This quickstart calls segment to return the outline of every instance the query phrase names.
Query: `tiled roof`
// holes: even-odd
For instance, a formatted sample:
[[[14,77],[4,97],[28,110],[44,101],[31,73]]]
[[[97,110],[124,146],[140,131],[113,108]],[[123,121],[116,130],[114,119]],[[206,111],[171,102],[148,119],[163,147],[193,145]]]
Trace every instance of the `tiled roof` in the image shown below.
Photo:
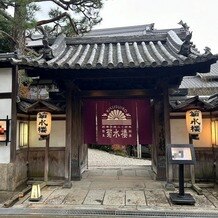
[[[175,111],[180,111],[185,110],[190,106],[196,105],[194,106],[196,107],[201,107],[201,110],[212,110],[218,106],[218,102],[214,101],[212,102],[210,99],[211,98],[205,98],[207,99],[197,96],[193,96],[195,97],[186,97],[182,99],[182,98],[176,100],[174,99],[170,99],[170,104],[171,108]],[[214,98],[212,99],[214,100]],[[199,106],[200,105],[202,106]]]
[[[180,87],[179,87],[180,89],[185,88],[191,89],[192,88],[218,88],[218,62],[215,62],[217,63],[211,65],[211,69],[209,73],[204,73],[206,74],[200,73],[199,73],[195,76],[185,76],[182,81]]]
[[[43,54],[39,57],[34,59],[26,57],[17,59],[13,59],[14,63],[19,64],[43,68],[66,69],[98,69],[102,68],[106,69],[117,68],[139,68],[154,67],[179,66],[207,61],[211,59],[217,59],[217,57],[213,55],[207,50],[204,54],[200,54],[196,48],[190,43],[191,35],[189,31],[183,28],[168,30],[162,30],[158,31],[153,29],[153,27],[142,33],[141,35],[134,31],[129,34],[125,34],[121,31],[122,34],[115,34],[117,30],[110,33],[102,32],[98,37],[91,34],[83,37],[67,38],[60,35],[50,47],[45,42],[44,45]]]
[[[14,52],[10,52],[12,53],[0,53],[0,62],[7,62],[8,61],[9,62],[11,58],[15,57],[16,56]]]
[[[202,78],[209,79],[218,79],[218,62],[216,62],[216,63],[211,65],[211,67],[210,72],[204,74],[200,73],[197,74]]]
[[[203,79],[198,76],[187,76],[185,77],[184,77],[179,88],[190,88],[188,89],[193,88],[217,88],[218,86],[218,82],[217,80],[213,80],[205,78],[203,78]]]

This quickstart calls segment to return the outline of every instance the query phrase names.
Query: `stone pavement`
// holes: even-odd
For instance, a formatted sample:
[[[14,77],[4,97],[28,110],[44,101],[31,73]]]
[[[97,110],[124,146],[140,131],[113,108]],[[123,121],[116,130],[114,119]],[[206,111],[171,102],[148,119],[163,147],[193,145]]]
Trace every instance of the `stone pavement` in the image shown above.
[[[38,202],[29,202],[30,193],[22,198],[10,208],[6,209],[0,208],[0,217],[8,218],[15,217],[23,218],[30,217],[42,217],[44,218],[57,217],[102,217],[114,216],[119,217],[202,217],[218,217],[218,189],[214,188],[203,188],[203,195],[199,195],[193,190],[186,188],[184,192],[192,194],[196,201],[196,205],[188,206],[173,205],[169,199],[169,192],[164,188],[165,182],[156,181],[152,179],[153,175],[151,170],[150,161],[133,158],[121,157],[97,150],[93,149],[89,152],[89,169],[84,172],[81,181],[72,181],[72,188],[68,189],[57,186],[47,186],[42,189],[42,199]],[[179,193],[177,188],[175,192]]]
[[[42,189],[42,199],[38,202],[29,202],[29,194],[19,200],[13,207],[14,209],[23,208],[30,208],[35,209],[52,208],[84,210],[84,209],[101,210],[118,210],[135,211],[158,210],[194,211],[199,211],[203,212],[214,211],[218,212],[218,192],[214,189],[203,189],[203,195],[199,195],[194,191],[190,189],[185,189],[185,192],[191,193],[196,200],[196,204],[193,206],[180,206],[172,204],[169,199],[169,192],[164,189],[165,182],[153,181],[150,166],[134,166],[127,168],[93,168],[84,172],[83,177],[81,181],[72,181],[72,188],[70,189],[54,186],[48,186]]]

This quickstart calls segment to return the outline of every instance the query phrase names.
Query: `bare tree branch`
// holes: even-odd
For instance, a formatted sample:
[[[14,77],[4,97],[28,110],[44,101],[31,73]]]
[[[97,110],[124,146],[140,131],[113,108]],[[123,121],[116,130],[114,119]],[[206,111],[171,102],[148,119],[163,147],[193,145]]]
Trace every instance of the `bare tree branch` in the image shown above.
[[[66,12],[65,12],[61,14],[60,15],[50,19],[38,21],[36,25],[39,26],[50,23],[54,22],[61,19],[62,18],[66,17],[68,18],[71,25],[76,33],[78,34],[78,31],[74,22],[71,18],[69,14]]]

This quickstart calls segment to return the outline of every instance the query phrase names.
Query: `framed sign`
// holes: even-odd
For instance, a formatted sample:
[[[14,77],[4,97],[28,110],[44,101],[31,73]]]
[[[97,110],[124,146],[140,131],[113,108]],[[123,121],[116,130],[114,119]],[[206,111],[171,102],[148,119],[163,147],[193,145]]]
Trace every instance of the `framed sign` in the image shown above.
[[[194,148],[192,144],[171,144],[167,146],[167,152],[169,163],[174,164],[195,164],[196,160],[195,157]]]
[[[6,146],[9,141],[9,123],[10,119],[9,121],[8,117],[5,119],[0,119],[0,142],[5,142],[6,144]]]

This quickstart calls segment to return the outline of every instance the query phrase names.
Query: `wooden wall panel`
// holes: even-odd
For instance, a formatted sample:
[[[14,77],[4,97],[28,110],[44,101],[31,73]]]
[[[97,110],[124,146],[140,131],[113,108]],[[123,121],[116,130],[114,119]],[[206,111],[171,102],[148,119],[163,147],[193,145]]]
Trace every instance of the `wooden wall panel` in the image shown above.
[[[50,148],[49,151],[49,174],[48,172],[49,179],[64,179],[64,169],[65,153],[65,149],[63,148],[53,149],[55,148]],[[45,152],[44,148],[31,148],[29,152],[29,179],[34,178],[40,177],[43,178],[44,174],[44,160]]]

